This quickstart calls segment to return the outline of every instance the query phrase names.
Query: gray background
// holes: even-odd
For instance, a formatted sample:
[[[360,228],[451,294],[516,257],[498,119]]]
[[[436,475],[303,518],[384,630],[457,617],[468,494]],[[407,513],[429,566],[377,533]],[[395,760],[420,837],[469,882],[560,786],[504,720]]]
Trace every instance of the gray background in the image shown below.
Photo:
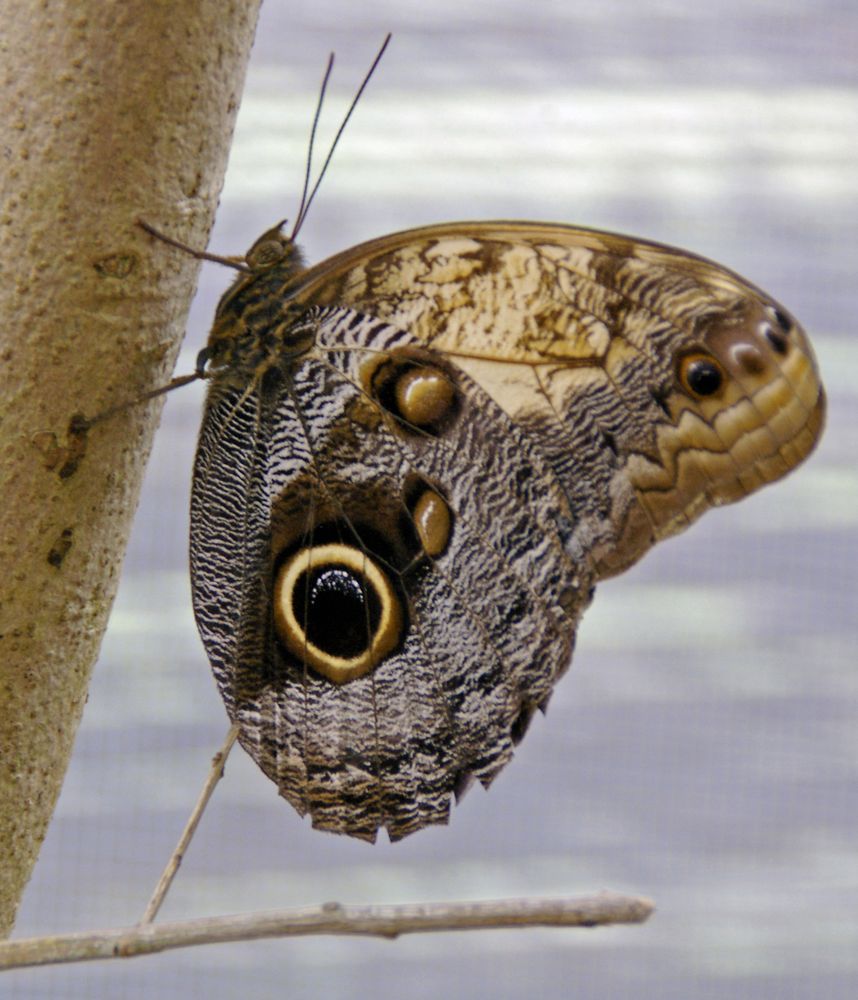
[[[659,910],[647,926],[589,931],[522,931],[412,938],[394,943],[326,938],[212,947],[137,960],[15,973],[0,979],[0,994],[24,998],[353,997],[468,997],[851,998],[858,994],[858,675],[855,661],[858,357],[854,338],[858,167],[858,4],[825,0],[670,2],[313,2],[269,1],[264,9],[212,249],[241,253],[265,227],[295,210],[308,128],[325,56],[335,48],[337,66],[323,132],[329,137],[386,30],[394,42],[352,123],[301,237],[312,261],[385,231],[452,219],[512,217],[572,222],[628,232],[688,247],[731,266],[784,301],[812,333],[829,391],[830,421],[822,447],[800,474],[734,508],[712,513],[684,537],[662,545],[632,572],[601,587],[581,629],[574,667],[489,795],[473,789],[446,827],[375,848],[311,831],[237,751],[162,914],[169,919],[324,901],[378,902],[582,892],[607,887],[654,896]],[[19,918],[16,935],[123,925],[136,921],[183,824],[226,723],[192,620],[187,581],[187,494],[201,395],[192,387],[169,398],[115,609],[59,807]],[[229,273],[207,264],[179,370],[189,371]]]

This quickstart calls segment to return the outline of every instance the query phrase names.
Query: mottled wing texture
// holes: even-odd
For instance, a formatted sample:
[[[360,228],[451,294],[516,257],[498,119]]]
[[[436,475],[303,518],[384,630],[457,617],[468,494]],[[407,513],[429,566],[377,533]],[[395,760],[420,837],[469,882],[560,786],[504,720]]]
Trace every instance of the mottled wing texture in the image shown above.
[[[346,251],[303,273],[295,282],[297,302],[342,303],[411,331],[422,343],[451,356],[521,425],[531,428],[556,469],[579,517],[589,525],[586,546],[602,577],[624,570],[656,541],[680,531],[709,507],[733,501],[786,474],[810,452],[822,431],[824,397],[813,352],[801,327],[779,303],[738,275],[702,257],[667,246],[610,233],[560,225],[507,222],[476,222],[429,227],[384,237]],[[681,359],[700,354],[713,358],[721,368],[722,386],[711,396],[700,396],[681,381]]]
[[[247,256],[253,268],[223,298],[209,343],[214,365],[195,469],[191,521],[192,580],[197,621],[229,714],[240,726],[240,741],[294,807],[317,827],[372,840],[383,827],[393,840],[448,817],[450,802],[474,777],[487,785],[510,758],[535,708],[542,707],[570,659],[577,622],[598,580],[626,568],[658,540],[683,528],[711,505],[731,501],[786,473],[810,451],[821,430],[825,401],[805,335],[781,306],[733,274],[699,258],[660,246],[570,227],[485,222],[416,230],[367,243],[304,272],[295,265],[290,240],[268,233]],[[283,264],[272,264],[268,244],[257,268],[253,250],[268,239],[283,248]]]
[[[414,343],[409,334],[351,310],[332,308],[312,312],[318,352],[298,365],[291,380],[263,379],[250,389],[213,390],[206,414],[196,463],[191,544],[196,612],[229,715],[241,723],[241,742],[300,813],[310,812],[315,825],[371,839],[381,825],[395,838],[447,817],[451,794],[473,775],[487,784],[511,757],[513,741],[569,662],[578,614],[588,599],[591,577],[568,553],[572,524],[565,499],[542,453],[490,397],[462,373],[454,375],[460,405],[443,437],[399,434],[374,412],[359,387],[359,367],[369,354]],[[271,616],[271,585],[278,556],[332,524],[336,539],[380,553],[406,610],[407,629],[400,645],[367,675],[335,685],[281,649]],[[454,515],[452,538],[443,554],[412,567],[404,495],[413,479],[439,484]]]

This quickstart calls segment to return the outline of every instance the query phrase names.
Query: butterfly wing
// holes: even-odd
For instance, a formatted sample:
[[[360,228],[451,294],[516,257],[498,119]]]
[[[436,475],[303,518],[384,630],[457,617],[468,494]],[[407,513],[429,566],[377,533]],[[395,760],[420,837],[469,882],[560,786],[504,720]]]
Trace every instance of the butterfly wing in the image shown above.
[[[197,621],[230,716],[240,724],[240,740],[291,803],[318,827],[370,839],[384,826],[393,839],[447,818],[451,796],[475,776],[486,785],[506,763],[534,708],[543,705],[570,658],[576,624],[597,580],[627,567],[658,539],[681,529],[710,505],[727,502],[785,473],[809,451],[821,430],[824,399],[805,335],[780,306],[736,276],[706,261],[655,245],[567,227],[503,223],[437,227],[375,240],[301,273],[271,271],[245,278],[223,299],[209,345],[224,358],[210,390],[195,469],[192,512],[192,575]]]
[[[456,392],[440,428],[420,429],[392,417],[366,390],[366,361],[405,353],[411,371],[426,372],[426,351],[407,333],[351,310],[335,307],[311,312],[317,348],[286,376],[268,376],[249,387],[215,385],[205,413],[194,478],[191,546],[195,612],[228,712],[241,726],[240,741],[300,813],[310,812],[315,826],[370,839],[384,825],[393,839],[448,816],[450,799],[473,775],[487,784],[509,759],[533,709],[544,702],[569,661],[577,618],[589,598],[591,580],[569,554],[569,507],[538,447],[483,390],[451,365],[443,373]],[[372,606],[393,607],[393,641],[376,644]],[[427,495],[441,511],[421,530],[416,511]],[[281,627],[276,609],[285,605],[292,624]],[[334,590],[314,603],[307,589]],[[369,652],[369,663],[350,666]]]
[[[581,228],[535,223],[479,222],[428,227],[381,238],[344,252],[298,276],[293,293],[299,303],[339,302],[411,331],[421,342],[455,359],[518,423],[531,429],[549,453],[580,520],[589,526],[588,556],[602,577],[623,570],[657,541],[684,528],[709,507],[733,501],[786,474],[810,452],[821,433],[826,405],[816,362],[805,333],[784,307],[738,275],[701,257],[659,244]],[[695,381],[694,360],[715,364],[718,385]],[[611,469],[603,463],[605,449],[617,457]]]

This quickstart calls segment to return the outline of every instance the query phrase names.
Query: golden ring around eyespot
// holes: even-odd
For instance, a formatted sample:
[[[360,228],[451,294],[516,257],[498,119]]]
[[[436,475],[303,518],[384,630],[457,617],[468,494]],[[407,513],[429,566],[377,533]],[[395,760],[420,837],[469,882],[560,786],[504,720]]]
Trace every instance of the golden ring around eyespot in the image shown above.
[[[334,683],[341,684],[365,675],[380,663],[399,643],[403,627],[403,613],[400,599],[384,571],[361,549],[340,543],[301,548],[281,564],[275,580],[273,598],[275,627],[278,635],[290,653]],[[378,622],[363,651],[353,657],[343,657],[329,653],[310,640],[302,623],[297,620],[294,608],[295,591],[305,573],[325,567],[340,567],[357,575],[374,595],[380,605]],[[332,622],[330,627],[335,628],[337,623]]]

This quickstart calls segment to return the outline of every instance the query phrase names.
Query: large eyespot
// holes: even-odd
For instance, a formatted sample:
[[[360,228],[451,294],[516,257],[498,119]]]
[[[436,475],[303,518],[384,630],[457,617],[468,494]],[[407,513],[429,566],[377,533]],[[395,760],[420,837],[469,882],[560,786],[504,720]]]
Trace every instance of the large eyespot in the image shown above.
[[[369,391],[384,409],[400,420],[403,425],[431,433],[437,433],[446,420],[454,413],[456,405],[456,389],[449,375],[441,368],[406,355],[402,356],[392,355],[373,370],[369,382]]]
[[[717,394],[721,389],[725,380],[725,375],[719,363],[711,355],[700,353],[694,353],[683,356],[679,361],[677,374],[682,388],[694,395],[700,397],[708,397]]]
[[[401,599],[387,575],[370,554],[360,548],[341,542],[302,547],[285,560],[277,570],[274,587],[274,619],[277,636],[291,654],[338,685],[362,676],[374,668],[399,644],[403,629],[404,617]]]

